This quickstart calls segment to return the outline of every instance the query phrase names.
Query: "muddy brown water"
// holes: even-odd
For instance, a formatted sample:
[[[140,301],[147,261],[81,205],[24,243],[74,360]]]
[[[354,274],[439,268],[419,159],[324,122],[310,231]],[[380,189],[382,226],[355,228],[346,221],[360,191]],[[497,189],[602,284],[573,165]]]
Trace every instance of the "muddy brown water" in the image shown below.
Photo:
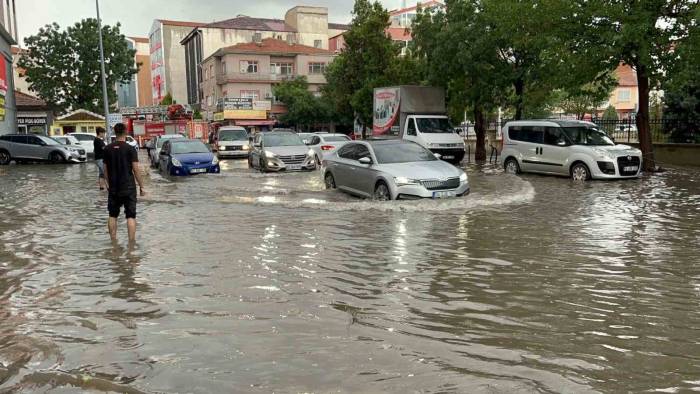
[[[325,190],[318,174],[263,175],[249,171],[243,161],[225,161],[221,175],[168,180],[151,171],[147,180],[149,195],[139,202],[139,243],[111,245],[106,234],[106,200],[95,188],[93,164],[66,166],[30,165],[0,167],[0,392],[77,392],[87,390],[139,393],[184,392],[318,392],[680,392],[700,389],[700,180],[698,170],[674,168],[665,173],[633,181],[575,184],[566,179],[536,176],[511,176],[489,166],[468,168],[473,194],[457,200],[376,203]],[[119,237],[126,236],[123,221]]]

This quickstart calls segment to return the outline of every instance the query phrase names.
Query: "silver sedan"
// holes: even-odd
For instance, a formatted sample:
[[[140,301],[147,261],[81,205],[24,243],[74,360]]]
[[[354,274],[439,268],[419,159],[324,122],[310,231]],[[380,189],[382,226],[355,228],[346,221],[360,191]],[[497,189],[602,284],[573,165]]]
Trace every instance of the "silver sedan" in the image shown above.
[[[326,156],[323,161],[323,175],[326,188],[331,189],[337,188],[350,194],[382,200],[430,198],[443,198],[467,195],[470,190],[467,175],[459,168],[438,159],[433,153],[419,145],[412,142],[397,140],[378,140],[376,141],[360,141],[347,143],[336,151]]]

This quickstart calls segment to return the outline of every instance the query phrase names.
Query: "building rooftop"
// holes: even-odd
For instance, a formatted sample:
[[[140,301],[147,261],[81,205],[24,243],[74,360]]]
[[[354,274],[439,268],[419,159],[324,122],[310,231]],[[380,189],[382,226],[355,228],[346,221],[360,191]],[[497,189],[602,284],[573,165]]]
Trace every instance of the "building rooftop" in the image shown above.
[[[331,55],[334,53],[328,50],[294,43],[295,44],[290,44],[283,40],[267,38],[258,43],[254,42],[243,43],[223,48],[217,51],[213,56],[221,56],[225,54],[247,53],[268,54],[308,54]]]
[[[618,86],[627,86],[634,87],[638,86],[637,77],[636,73],[634,69],[628,65],[619,65],[615,71],[615,75],[617,76],[618,82]]]
[[[350,25],[349,24],[333,23],[328,23],[328,29],[337,30],[348,30],[350,29]]]
[[[22,109],[22,107],[30,107],[35,108],[47,107],[47,103],[43,100],[37,97],[24,93],[20,91],[15,91],[15,95],[16,105],[18,108]]]
[[[386,29],[387,34],[392,40],[397,41],[409,41],[412,39],[411,34],[409,29],[403,27],[393,28],[391,27]]]
[[[196,22],[182,21],[178,21],[162,19],[157,19],[164,25],[176,26],[189,27],[199,27],[205,25],[207,24],[205,23]]]
[[[136,37],[130,36],[132,37],[127,37],[130,39],[136,42],[143,43],[149,43],[149,39],[145,37]]]
[[[257,18],[241,15],[234,18],[211,23],[201,26],[207,28],[235,29],[250,30],[274,31],[283,32],[295,32],[294,28],[286,24],[284,20],[279,19]]]

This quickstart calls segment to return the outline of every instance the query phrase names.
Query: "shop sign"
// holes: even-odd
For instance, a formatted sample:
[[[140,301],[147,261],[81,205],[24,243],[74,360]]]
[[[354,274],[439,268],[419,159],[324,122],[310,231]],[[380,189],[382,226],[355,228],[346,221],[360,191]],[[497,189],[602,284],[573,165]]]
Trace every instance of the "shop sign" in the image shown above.
[[[19,125],[45,125],[47,122],[45,117],[19,117],[18,116],[17,121]]]
[[[252,109],[256,110],[271,111],[272,106],[271,101],[267,100],[257,100],[252,102]]]
[[[151,137],[165,134],[165,127],[164,123],[149,123],[145,125],[145,130],[146,136]]]
[[[232,110],[253,110],[253,98],[240,98],[234,97],[232,98],[222,98],[218,100],[217,104],[217,108],[219,111]]]
[[[213,120],[219,122],[219,121],[223,121],[225,119],[224,114],[224,112],[215,112],[213,116]]]
[[[233,120],[240,119],[259,119],[263,120],[267,119],[267,112],[263,110],[224,110],[223,113],[224,119],[229,119]]]

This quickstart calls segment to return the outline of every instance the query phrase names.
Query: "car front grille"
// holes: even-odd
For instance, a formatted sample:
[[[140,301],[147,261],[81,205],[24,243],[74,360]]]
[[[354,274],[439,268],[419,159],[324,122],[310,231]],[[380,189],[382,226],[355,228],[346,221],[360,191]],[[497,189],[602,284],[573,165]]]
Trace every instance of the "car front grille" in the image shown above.
[[[222,151],[237,151],[242,150],[242,146],[221,146],[220,149]]]
[[[81,149],[79,151],[78,149],[78,153],[81,155],[84,155],[85,154],[85,150]]]
[[[293,155],[289,156],[279,156],[279,159],[285,164],[299,164],[303,163],[306,157],[306,155]]]
[[[637,174],[639,170],[639,168],[641,161],[638,156],[622,156],[617,158],[618,168],[619,172],[621,176],[632,176]],[[628,167],[629,166],[637,166],[638,170],[632,171],[624,171],[624,167]]]
[[[420,182],[426,189],[431,190],[441,190],[454,189],[460,187],[460,181],[458,177],[450,178],[444,180],[425,180]]]

